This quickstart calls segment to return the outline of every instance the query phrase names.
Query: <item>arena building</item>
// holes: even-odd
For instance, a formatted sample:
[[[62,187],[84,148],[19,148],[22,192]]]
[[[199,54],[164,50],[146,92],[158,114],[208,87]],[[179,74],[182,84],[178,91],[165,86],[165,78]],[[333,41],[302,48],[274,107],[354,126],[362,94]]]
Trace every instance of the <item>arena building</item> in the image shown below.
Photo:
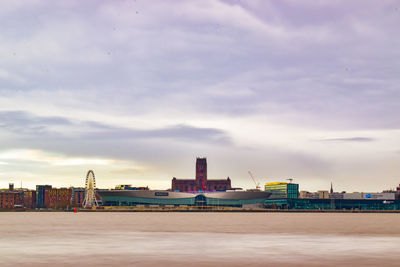
[[[163,190],[98,190],[97,193],[101,198],[104,206],[155,206],[215,206],[238,207],[264,207],[265,202],[272,193],[259,191],[259,192],[240,191],[222,192],[199,192],[195,193],[185,192],[175,192]]]

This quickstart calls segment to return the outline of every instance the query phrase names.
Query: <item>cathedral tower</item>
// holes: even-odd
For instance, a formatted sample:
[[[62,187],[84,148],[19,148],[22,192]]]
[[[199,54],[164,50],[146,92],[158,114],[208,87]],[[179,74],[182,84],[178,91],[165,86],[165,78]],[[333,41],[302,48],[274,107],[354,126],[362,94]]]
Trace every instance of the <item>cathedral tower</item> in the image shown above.
[[[205,191],[207,188],[207,165],[206,158],[197,158],[196,161],[196,182],[197,190],[201,190]]]

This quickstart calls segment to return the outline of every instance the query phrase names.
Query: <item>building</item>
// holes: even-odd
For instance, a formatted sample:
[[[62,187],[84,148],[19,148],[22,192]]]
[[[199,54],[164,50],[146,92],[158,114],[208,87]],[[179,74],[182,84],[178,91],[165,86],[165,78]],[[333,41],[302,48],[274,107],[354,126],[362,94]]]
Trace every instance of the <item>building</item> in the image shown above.
[[[196,158],[196,166],[195,179],[178,179],[174,177],[172,180],[172,185],[171,190],[174,191],[184,192],[211,191],[225,191],[231,189],[231,181],[229,177],[226,179],[216,179],[208,180],[207,175],[207,165],[206,158]]]
[[[97,193],[101,198],[104,206],[145,206],[152,207],[156,206],[160,207],[167,206],[191,206],[202,207],[206,206],[211,207],[225,207],[262,208],[264,207],[264,203],[270,195],[270,193],[261,191],[257,192],[240,191],[218,192],[180,192],[161,190],[98,190]]]
[[[71,207],[72,207],[72,189],[70,188],[65,188],[57,189],[53,188],[49,188],[44,190],[44,207],[48,208],[59,209],[67,209]]]
[[[24,188],[17,188],[19,189],[14,188],[14,184],[10,183],[8,189],[0,189],[0,209],[30,209],[35,208],[36,204],[36,194],[35,190],[31,190]]]
[[[34,209],[36,206],[36,192],[35,190],[23,189],[17,189],[18,197],[17,195],[15,204],[18,208],[19,207],[27,209]]]
[[[343,199],[344,195],[345,192],[340,192],[342,193],[336,192],[332,192],[334,193],[330,193],[329,196],[330,199]]]
[[[317,190],[318,199],[329,199],[330,197],[329,191],[325,190],[319,190],[318,192]]]
[[[147,187],[133,187],[133,186],[129,184],[127,185],[119,185],[115,186],[115,190],[149,190],[149,187],[145,186]]]
[[[385,200],[395,200],[396,198],[396,193],[392,192],[376,193],[367,193],[363,192],[359,193],[360,192],[357,192],[353,193],[343,193],[343,199],[365,199],[370,200],[374,199]]]
[[[265,186],[265,191],[271,193],[271,197],[270,198],[280,199],[293,198],[299,198],[299,186],[298,184],[282,182],[273,182],[271,183],[266,183]]]
[[[37,185],[36,188],[36,207],[39,208],[45,208],[45,191],[46,189],[50,189],[53,187],[50,185]]]
[[[72,207],[82,207],[85,197],[85,188],[71,188],[72,192],[71,200],[72,204]]]
[[[0,209],[14,209],[15,207],[15,202],[18,194],[17,192],[5,191],[0,191]]]
[[[315,193],[312,193],[308,191],[300,191],[299,194],[299,198],[304,199],[310,199],[315,198]]]
[[[315,193],[311,193],[306,191],[301,191],[299,199],[279,198],[271,198],[266,200],[265,205],[267,208],[282,209],[291,209],[314,210],[400,210],[400,201],[396,197],[396,193],[394,192],[371,193],[357,192],[350,193],[342,192],[333,192],[332,185],[330,192],[321,190]]]
[[[14,209],[15,202],[17,193],[15,192],[14,191],[14,184],[12,183],[10,183],[8,189],[0,189],[0,209],[4,210],[5,209]]]
[[[400,210],[400,200],[389,200],[367,199],[300,199],[267,199],[265,202],[265,206],[268,208],[281,209],[289,209],[312,210]]]

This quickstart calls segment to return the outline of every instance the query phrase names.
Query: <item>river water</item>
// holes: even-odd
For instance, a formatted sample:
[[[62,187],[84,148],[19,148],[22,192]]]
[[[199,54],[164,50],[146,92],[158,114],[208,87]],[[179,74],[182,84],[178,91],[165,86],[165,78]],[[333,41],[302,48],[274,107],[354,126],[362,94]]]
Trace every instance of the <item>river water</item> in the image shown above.
[[[0,266],[71,266],[75,265],[98,266],[121,265],[152,266],[170,265],[175,266],[294,266],[400,266],[400,214],[358,214],[336,213],[155,213],[125,213],[115,212],[105,213],[23,212],[1,212],[0,217]]]

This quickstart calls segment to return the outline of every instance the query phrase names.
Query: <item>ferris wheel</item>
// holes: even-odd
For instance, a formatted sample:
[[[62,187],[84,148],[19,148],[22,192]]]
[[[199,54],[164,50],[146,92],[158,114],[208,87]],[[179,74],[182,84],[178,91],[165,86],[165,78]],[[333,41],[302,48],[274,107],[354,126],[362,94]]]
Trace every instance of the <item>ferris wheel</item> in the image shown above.
[[[87,173],[86,177],[85,188],[85,198],[83,203],[83,207],[89,207],[98,206],[98,204],[95,193],[96,184],[95,177],[93,170],[89,170]]]

